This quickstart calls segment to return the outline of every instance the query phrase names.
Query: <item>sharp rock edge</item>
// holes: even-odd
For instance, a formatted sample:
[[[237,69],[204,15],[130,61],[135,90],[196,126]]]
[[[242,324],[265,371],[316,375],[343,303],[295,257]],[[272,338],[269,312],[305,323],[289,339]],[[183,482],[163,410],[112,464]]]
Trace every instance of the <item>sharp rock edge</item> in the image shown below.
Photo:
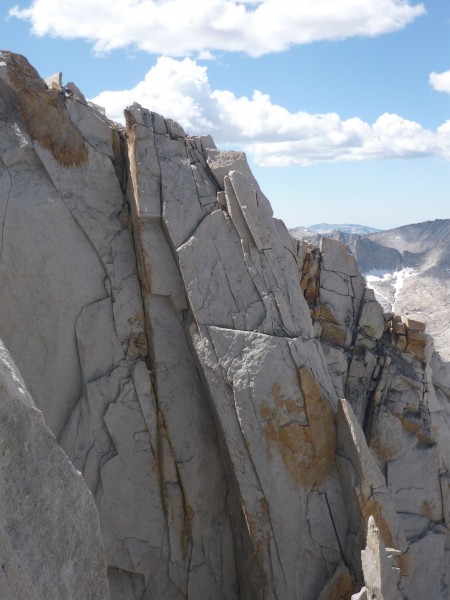
[[[433,355],[433,345],[420,322],[383,312],[344,245],[325,238],[318,247],[291,238],[254,179],[242,153],[219,151],[210,137],[188,137],[178,124],[136,105],[127,109],[125,129],[109,121],[98,107],[89,104],[74,83],[64,86],[59,73],[45,82],[23,57],[5,51],[0,54],[0,206],[1,228],[0,283],[0,335],[22,374],[23,382],[5,348],[3,352],[1,478],[0,520],[2,563],[0,574],[8,599],[39,598],[151,600],[318,600],[361,598],[449,598],[450,454],[450,370]],[[66,460],[53,435],[72,462]]]

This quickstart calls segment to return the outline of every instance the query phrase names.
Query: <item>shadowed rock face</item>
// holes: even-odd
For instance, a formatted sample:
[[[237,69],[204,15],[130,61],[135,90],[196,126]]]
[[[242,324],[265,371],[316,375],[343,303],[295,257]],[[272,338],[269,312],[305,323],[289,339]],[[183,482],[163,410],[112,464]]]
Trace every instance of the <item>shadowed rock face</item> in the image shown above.
[[[447,469],[450,464],[449,402],[450,384],[444,365],[430,362],[432,341],[415,324],[384,315],[344,246],[329,239],[316,248],[293,240],[282,223],[273,219],[270,205],[252,175],[242,153],[218,151],[210,137],[187,137],[179,125],[137,105],[127,108],[125,130],[110,122],[72,86],[48,88],[23,58],[4,52],[0,58],[1,123],[0,204],[1,228],[0,283],[0,333],[52,431],[94,495],[99,512],[112,600],[188,599],[265,600],[330,600],[368,593],[378,581],[389,578],[379,589],[397,589],[411,599],[423,599],[428,585],[436,598],[447,598],[450,503]],[[393,578],[382,556],[392,546],[397,578]],[[49,105],[49,118],[34,124],[35,108]],[[43,564],[47,579],[55,577]]]

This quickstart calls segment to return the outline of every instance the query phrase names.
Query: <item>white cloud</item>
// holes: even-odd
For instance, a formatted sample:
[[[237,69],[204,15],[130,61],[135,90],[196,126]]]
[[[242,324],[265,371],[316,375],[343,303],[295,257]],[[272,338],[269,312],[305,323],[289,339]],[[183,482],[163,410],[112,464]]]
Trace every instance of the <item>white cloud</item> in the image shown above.
[[[450,120],[433,132],[424,128],[419,124],[394,114],[382,114],[372,125],[356,117],[344,120],[336,113],[312,114],[302,111],[293,113],[281,106],[272,103],[268,95],[256,90],[251,98],[235,96],[231,91],[210,89],[206,67],[200,66],[192,59],[177,60],[167,57],[160,57],[143,81],[130,90],[116,91],[105,91],[92,100],[105,107],[109,117],[118,121],[123,120],[123,108],[135,101],[150,109],[180,122],[190,134],[200,134],[211,133],[217,143],[224,147],[237,145],[245,149],[260,166],[306,165],[318,162],[427,157],[432,156],[450,159]]]
[[[187,129],[193,132],[215,131],[214,101],[211,99],[212,91],[209,84],[206,67],[201,66],[191,59],[177,60],[167,57],[160,57],[154,67],[146,74],[145,78],[132,89],[120,91],[104,91],[92,101],[106,108],[107,115],[113,120],[123,122],[123,111],[126,106],[137,102],[179,122]]]
[[[63,0],[34,0],[28,8],[13,7],[8,14],[30,22],[34,33],[40,36],[50,35],[67,39],[82,38],[94,44],[94,50],[101,53],[130,45],[152,53],[174,56],[194,55],[198,52],[215,51],[241,51],[254,56],[284,50],[293,45],[308,43],[319,40],[334,40],[357,36],[375,36],[401,29],[425,12],[424,4],[411,4],[409,0]]]
[[[448,71],[441,73],[432,72],[429,77],[429,83],[436,91],[440,92],[444,92],[450,94],[450,69]]]

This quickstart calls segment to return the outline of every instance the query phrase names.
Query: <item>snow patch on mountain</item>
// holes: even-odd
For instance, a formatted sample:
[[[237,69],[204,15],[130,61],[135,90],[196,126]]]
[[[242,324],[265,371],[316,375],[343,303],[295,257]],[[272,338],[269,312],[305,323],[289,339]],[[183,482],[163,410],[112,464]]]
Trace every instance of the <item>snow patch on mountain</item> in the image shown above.
[[[356,224],[335,224],[321,223],[313,225],[307,227],[307,230],[315,233],[319,233],[323,235],[329,234],[335,231],[340,231],[345,233],[362,235],[372,233],[379,232],[382,230],[367,226]]]
[[[396,312],[396,303],[399,294],[404,285],[406,279],[417,274],[416,270],[410,267],[406,267],[399,270],[393,271],[385,271],[378,269],[374,269],[364,274],[368,286],[374,290],[377,298],[386,310],[392,311]]]

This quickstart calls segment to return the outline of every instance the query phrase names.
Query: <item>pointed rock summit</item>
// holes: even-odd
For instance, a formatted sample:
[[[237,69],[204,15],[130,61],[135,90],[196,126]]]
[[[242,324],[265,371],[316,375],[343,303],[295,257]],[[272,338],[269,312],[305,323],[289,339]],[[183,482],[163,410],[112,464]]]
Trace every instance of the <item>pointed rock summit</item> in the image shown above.
[[[21,55],[0,53],[0,335],[5,345],[5,378],[0,459],[0,551],[4,566],[0,579],[8,600],[38,599],[123,600],[349,600],[354,597],[446,600],[450,586],[450,489],[450,371],[434,356],[432,341],[417,322],[384,312],[361,276],[353,257],[340,242],[325,239],[319,247],[292,239],[283,223],[273,217],[270,205],[253,176],[243,153],[217,150],[211,137],[189,137],[177,123],[135,104],[126,110],[126,127],[113,123],[72,84],[64,85],[59,73],[44,81]]]

